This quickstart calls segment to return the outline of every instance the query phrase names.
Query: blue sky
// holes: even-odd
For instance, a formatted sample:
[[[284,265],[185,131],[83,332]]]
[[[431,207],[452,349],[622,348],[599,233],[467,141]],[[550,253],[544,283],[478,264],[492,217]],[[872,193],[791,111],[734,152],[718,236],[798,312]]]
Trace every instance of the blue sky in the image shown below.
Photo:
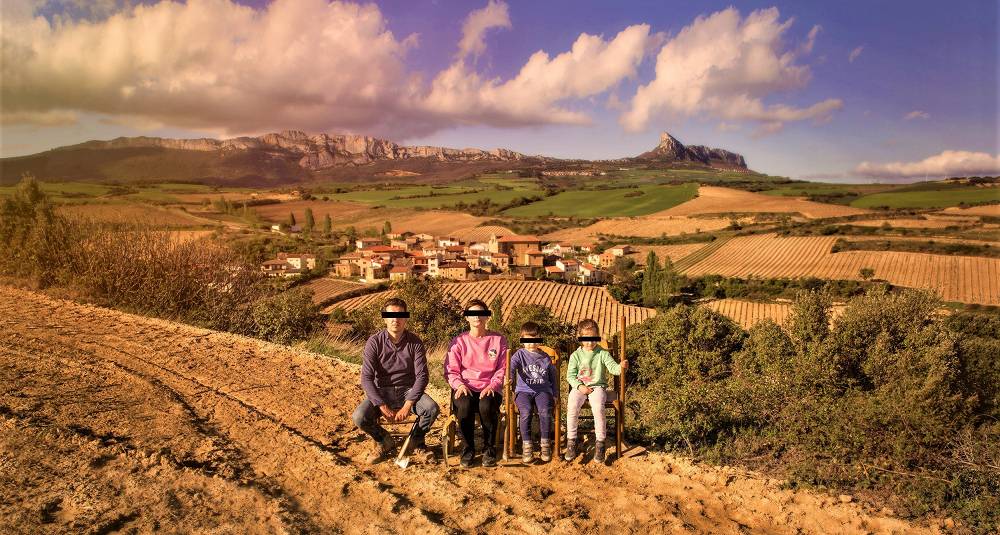
[[[319,0],[277,3],[201,0],[182,6],[150,2],[137,12],[99,2],[80,10],[67,0],[43,4],[13,1],[4,3],[4,37],[35,53],[17,57],[5,41],[5,60],[4,70],[0,154],[13,157],[80,141],[121,136],[225,137],[291,128],[312,131],[369,133],[409,144],[508,148],[531,154],[596,159],[635,155],[654,146],[660,131],[669,131],[684,143],[710,145],[742,153],[754,170],[800,178],[843,180],[911,180],[937,174],[998,174],[998,10],[996,2],[534,2],[387,1],[364,5],[331,5]],[[220,32],[218,57],[198,18],[224,22],[230,28]],[[764,54],[761,66],[787,60],[775,73],[757,76],[766,69],[741,69],[748,57]],[[671,65],[701,56],[718,63],[700,74]],[[521,78],[517,76],[537,51],[545,51],[550,62]],[[588,53],[573,48],[584,33],[592,36]],[[766,45],[746,36],[763,32]],[[645,85],[647,109],[637,103]],[[257,61],[227,61],[244,55]],[[331,36],[329,28],[350,29]],[[730,105],[739,97],[747,106]]]

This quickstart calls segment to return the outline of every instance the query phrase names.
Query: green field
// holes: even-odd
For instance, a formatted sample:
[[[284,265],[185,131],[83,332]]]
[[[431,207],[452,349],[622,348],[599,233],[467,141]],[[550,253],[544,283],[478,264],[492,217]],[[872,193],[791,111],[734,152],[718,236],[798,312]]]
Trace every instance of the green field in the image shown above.
[[[605,190],[566,191],[532,204],[507,210],[502,214],[517,217],[531,217],[547,215],[589,217],[635,216],[651,214],[678,205],[695,197],[698,187],[696,182],[677,186],[646,185],[642,187]],[[642,192],[641,195],[629,197],[625,195]]]
[[[841,184],[819,183],[805,183],[782,186],[772,189],[758,192],[765,195],[801,197],[812,195],[827,195],[845,193],[854,193],[862,195],[872,194],[891,190],[897,186],[881,184]]]
[[[886,206],[893,208],[942,208],[956,206],[962,203],[971,204],[1000,201],[1000,188],[994,187],[959,186],[939,189],[907,188],[890,192],[878,193],[862,197],[853,201],[850,206],[861,208],[872,208]]]
[[[49,197],[53,202],[64,203],[64,204],[86,202],[108,194],[112,188],[101,184],[68,182],[39,182],[40,187]],[[13,194],[17,187],[15,184],[10,186],[0,186],[0,196],[5,196]]]
[[[383,190],[366,190],[330,195],[330,199],[380,205],[392,208],[434,208],[449,207],[461,202],[469,204],[482,200],[490,200],[494,203],[502,205],[521,197],[528,197],[540,194],[540,190],[533,179],[487,177],[465,181],[447,186],[414,186]]]

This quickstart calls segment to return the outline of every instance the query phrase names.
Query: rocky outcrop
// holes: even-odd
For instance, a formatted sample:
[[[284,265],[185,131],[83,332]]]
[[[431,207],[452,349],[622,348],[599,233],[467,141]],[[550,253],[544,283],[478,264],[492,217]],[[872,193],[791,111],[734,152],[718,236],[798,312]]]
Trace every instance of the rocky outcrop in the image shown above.
[[[663,132],[660,137],[660,141],[656,148],[638,156],[637,159],[663,161],[684,161],[699,162],[706,165],[718,167],[747,169],[747,165],[743,156],[723,149],[711,148],[700,145],[686,146],[667,132]]]
[[[312,171],[345,165],[362,165],[376,161],[415,158],[431,158],[441,161],[514,161],[526,158],[523,154],[500,148],[488,151],[472,148],[457,149],[432,146],[402,146],[388,140],[364,135],[334,134],[323,133],[311,135],[295,130],[288,130],[278,133],[271,133],[256,137],[240,137],[222,140],[204,138],[196,139],[174,139],[151,137],[122,137],[107,141],[92,141],[66,148],[114,149],[144,147],[159,147],[169,149],[203,151],[237,151],[260,150],[286,154],[296,159],[299,166]]]

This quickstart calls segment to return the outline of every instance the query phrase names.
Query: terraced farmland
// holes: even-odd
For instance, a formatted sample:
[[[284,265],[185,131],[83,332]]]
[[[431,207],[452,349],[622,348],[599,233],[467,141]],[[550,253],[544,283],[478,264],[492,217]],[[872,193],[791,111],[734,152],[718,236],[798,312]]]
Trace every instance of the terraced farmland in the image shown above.
[[[585,318],[593,318],[600,324],[602,335],[609,336],[618,331],[620,316],[624,315],[628,325],[640,322],[655,315],[655,309],[626,305],[617,301],[602,287],[570,285],[544,281],[506,281],[494,280],[465,283],[446,283],[444,289],[463,303],[476,297],[490,303],[498,294],[502,297],[505,309],[509,310],[520,303],[532,303],[546,305],[562,320],[574,323]],[[349,311],[360,308],[386,297],[388,292],[379,292],[349,299],[330,305],[323,312],[328,313],[336,307]]]
[[[637,265],[644,266],[648,252],[651,251],[655,252],[661,264],[665,258],[670,258],[675,263],[697,251],[707,246],[707,243],[697,243],[672,245],[643,245],[631,246],[636,252],[626,255],[629,258],[633,259]]]
[[[872,268],[876,277],[900,286],[929,289],[938,292],[944,300],[996,305],[1000,303],[1000,259],[977,257],[886,251],[849,251],[834,253],[830,252],[836,237],[778,237],[772,234],[735,238],[724,244],[708,256],[691,266],[683,265],[677,267],[690,276],[714,274],[726,276],[778,278],[816,277],[826,279],[859,279],[859,269]]]
[[[342,295],[365,287],[366,285],[361,283],[328,277],[324,277],[313,280],[304,286],[314,292],[313,299],[313,303],[323,303],[333,300]]]

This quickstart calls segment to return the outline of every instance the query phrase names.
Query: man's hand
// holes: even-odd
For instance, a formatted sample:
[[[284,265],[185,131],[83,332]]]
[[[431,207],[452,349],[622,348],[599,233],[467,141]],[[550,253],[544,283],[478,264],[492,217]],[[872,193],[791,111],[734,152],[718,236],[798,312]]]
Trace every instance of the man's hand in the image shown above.
[[[379,406],[379,408],[382,414],[388,421],[392,421],[395,417],[395,413],[387,404],[383,404]]]
[[[464,385],[460,385],[455,391],[455,397],[456,399],[461,397],[465,395],[469,395],[469,389]]]
[[[405,420],[409,415],[414,404],[414,401],[407,400],[402,407],[396,413],[394,418],[396,422],[401,422]]]
[[[586,395],[588,395],[593,392],[593,389],[583,384],[581,384],[579,388],[580,392]]]
[[[492,386],[488,386],[482,390],[481,393],[481,397],[486,396],[484,397],[489,397],[495,395],[495,392],[493,391]]]

